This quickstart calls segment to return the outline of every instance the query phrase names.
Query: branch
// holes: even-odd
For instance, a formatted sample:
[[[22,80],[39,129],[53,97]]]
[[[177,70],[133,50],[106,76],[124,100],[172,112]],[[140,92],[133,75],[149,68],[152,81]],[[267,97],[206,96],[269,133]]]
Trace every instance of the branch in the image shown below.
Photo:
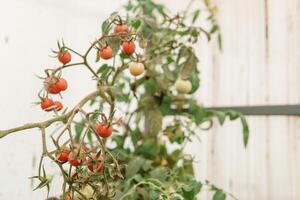
[[[69,118],[75,112],[80,108],[85,105],[88,101],[98,96],[99,94],[99,90],[98,90],[91,93],[84,98],[70,111],[63,115],[56,117],[53,118],[46,121],[34,123],[29,123],[15,128],[4,130],[0,130],[0,138],[2,138],[12,133],[35,128],[40,128],[40,129],[49,127],[52,124],[56,122],[61,122],[65,123]]]

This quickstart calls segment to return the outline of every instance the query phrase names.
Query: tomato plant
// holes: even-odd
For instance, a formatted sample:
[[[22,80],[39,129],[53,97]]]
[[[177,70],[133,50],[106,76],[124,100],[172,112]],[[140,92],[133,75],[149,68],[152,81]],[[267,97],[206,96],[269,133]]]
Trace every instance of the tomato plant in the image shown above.
[[[222,125],[227,117],[231,120],[240,119],[243,126],[243,143],[247,146],[249,131],[245,118],[239,113],[230,110],[222,112],[202,107],[194,96],[200,87],[199,59],[194,47],[202,40],[217,39],[221,48],[221,37],[214,15],[216,8],[208,1],[203,1],[205,8],[197,8],[196,4],[173,16],[165,7],[150,0],[130,0],[125,7],[126,17],[122,17],[115,11],[102,23],[100,36],[84,51],[74,50],[62,41],[58,41],[57,50],[53,51],[59,62],[56,67],[45,69],[45,73],[38,96],[42,110],[53,111],[54,117],[48,120],[22,126],[12,129],[0,131],[0,139],[16,131],[39,127],[42,137],[42,151],[37,176],[31,177],[38,182],[35,189],[44,188],[51,189],[52,177],[42,164],[48,159],[57,165],[62,178],[60,199],[145,200],[172,200],[179,199],[194,200],[203,189],[212,191],[214,199],[222,200],[231,195],[208,181],[196,180],[193,165],[193,156],[186,155],[183,148],[190,141],[198,137],[201,130],[210,128],[216,120]],[[64,94],[69,86],[67,82],[62,76],[65,71],[80,65],[90,73],[96,89],[89,93],[72,108],[67,108],[59,113],[63,108]],[[53,124],[62,124],[53,134],[48,135],[47,128]],[[203,19],[207,20],[206,29],[198,25]],[[71,60],[73,56],[79,59],[75,62]],[[50,137],[53,149],[48,142]],[[88,61],[92,58],[96,63]],[[106,62],[110,58],[114,62]]]

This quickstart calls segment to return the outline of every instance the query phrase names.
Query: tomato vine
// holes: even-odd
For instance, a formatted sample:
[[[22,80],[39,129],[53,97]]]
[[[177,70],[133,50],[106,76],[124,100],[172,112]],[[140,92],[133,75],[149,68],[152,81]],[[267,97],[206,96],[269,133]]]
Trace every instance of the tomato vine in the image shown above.
[[[129,0],[125,8],[127,17],[121,17],[118,12],[112,13],[110,17],[101,24],[102,36],[93,41],[88,49],[83,53],[73,49],[62,41],[58,41],[57,48],[53,52],[61,64],[55,68],[46,69],[42,88],[38,94],[41,110],[55,113],[55,117],[46,121],[29,124],[11,129],[0,131],[0,138],[15,132],[35,128],[41,129],[43,149],[39,164],[38,175],[31,178],[37,179],[39,183],[35,189],[47,187],[49,193],[51,186],[52,176],[48,174],[43,164],[47,158],[56,164],[60,170],[63,178],[61,199],[99,199],[132,200],[139,199],[194,200],[204,186],[213,191],[213,200],[222,200],[228,196],[236,198],[208,181],[201,182],[194,179],[193,158],[184,152],[184,147],[189,141],[198,137],[200,131],[210,129],[216,117],[222,125],[227,117],[231,120],[240,118],[243,126],[244,144],[247,145],[249,132],[245,118],[239,113],[232,111],[221,112],[208,109],[200,105],[193,96],[200,86],[199,71],[199,60],[194,48],[202,36],[209,40],[217,38],[221,49],[221,36],[215,17],[216,9],[209,0],[203,0],[203,8],[192,10],[193,0],[185,11],[172,16],[167,12],[165,7],[150,0]],[[81,100],[74,108],[63,110],[63,103],[56,99],[68,90],[68,82],[63,77],[63,72],[76,66],[83,66],[90,72],[97,89]],[[50,151],[46,129],[54,123],[62,123],[63,127],[50,137],[55,148]],[[209,23],[208,29],[195,25],[198,19],[202,17],[203,12]],[[73,62],[73,57],[80,57],[80,62]],[[95,61],[92,65],[91,56]]]

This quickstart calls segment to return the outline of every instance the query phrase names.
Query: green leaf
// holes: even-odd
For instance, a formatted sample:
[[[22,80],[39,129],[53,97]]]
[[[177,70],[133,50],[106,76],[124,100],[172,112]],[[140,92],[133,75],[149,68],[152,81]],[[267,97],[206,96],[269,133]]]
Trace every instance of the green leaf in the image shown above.
[[[192,91],[191,89],[190,94],[192,94],[196,92],[200,86],[200,82],[199,73],[192,73],[188,80],[191,82],[192,86]]]
[[[155,143],[154,139],[147,139],[136,149],[138,150],[136,150],[138,154],[146,158],[154,158],[157,154],[157,147]]]
[[[102,33],[103,35],[107,35],[109,31],[109,26],[110,22],[109,24],[109,19],[105,20],[102,24],[101,29],[102,27]]]
[[[219,123],[222,125],[223,125],[226,118],[226,113],[219,111],[215,111],[214,113],[218,119]]]
[[[129,162],[127,167],[126,168],[126,177],[127,179],[132,177],[139,172],[142,167],[144,163],[144,159],[140,158],[141,157],[137,157],[135,158],[130,160],[130,162]]]
[[[184,197],[177,193],[172,193],[171,196],[171,200],[184,200]]]
[[[222,51],[223,49],[222,42],[222,38],[221,34],[218,34],[218,38],[217,36],[218,41],[218,45],[220,50]]]
[[[231,110],[227,111],[227,113],[228,117],[229,115],[230,120],[234,120],[240,117],[240,113],[233,111],[234,110]]]
[[[76,123],[75,126],[75,133],[76,131],[75,140],[78,141],[79,141],[81,135],[84,128],[84,124],[80,123]]]
[[[214,24],[211,30],[210,29],[210,34],[212,34],[216,32],[218,29],[219,31],[219,26],[215,24]]]
[[[167,168],[159,167],[160,168],[155,168],[154,170],[150,172],[150,176],[152,179],[156,179],[163,182],[164,181],[166,181],[169,176],[169,170]]]
[[[136,145],[138,142],[140,138],[140,130],[138,129],[136,129],[130,132],[131,139],[133,144]]]
[[[244,145],[246,148],[248,143],[249,137],[249,128],[246,120],[244,116],[242,115],[240,115],[241,122],[243,127],[243,139]]]
[[[195,22],[199,16],[200,12],[200,10],[198,9],[194,12],[193,16],[192,23],[196,23]]]
[[[197,64],[198,60],[194,53],[193,53],[191,49],[188,49],[188,57],[185,59],[187,59],[184,64],[181,70],[180,75],[182,79],[188,79],[195,71],[197,67]]]
[[[108,66],[109,68],[108,64],[103,64],[102,66],[98,68],[97,73],[98,74],[100,74],[107,70]]]
[[[141,20],[137,19],[138,20],[133,20],[131,24],[131,25],[133,28],[138,29],[139,28],[141,24]]]
[[[213,196],[213,200],[225,200],[226,199],[226,195],[223,191],[218,189],[218,191],[217,189]]]
[[[109,46],[113,49],[113,54],[114,56],[117,55],[118,52],[120,48],[121,42],[118,38],[110,38],[107,42]]]
[[[160,110],[163,116],[164,114],[164,116],[170,114],[171,112],[171,107],[172,97],[169,95],[165,95],[163,98],[163,99],[160,106]]]
[[[199,193],[202,187],[202,184],[201,183],[196,181],[193,181],[187,185],[184,185],[182,188],[183,195],[186,200],[194,200],[196,195]]]

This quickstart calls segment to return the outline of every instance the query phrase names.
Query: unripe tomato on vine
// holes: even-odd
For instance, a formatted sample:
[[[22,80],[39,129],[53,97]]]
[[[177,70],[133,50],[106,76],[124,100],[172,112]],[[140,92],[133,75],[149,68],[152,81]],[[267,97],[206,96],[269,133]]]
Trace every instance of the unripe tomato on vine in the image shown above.
[[[108,47],[105,47],[99,51],[99,56],[103,59],[107,60],[113,57],[113,50],[110,46],[106,46]]]
[[[66,50],[62,50],[64,51],[59,52],[58,56],[58,60],[64,65],[65,65],[71,61],[72,57],[70,52]]]
[[[188,80],[183,80],[179,78],[176,82],[175,85],[176,90],[178,93],[185,94],[190,92],[192,88],[192,85],[190,81]]]
[[[144,73],[145,69],[144,64],[139,62],[130,62],[129,65],[129,69],[130,73],[134,76],[138,76]]]
[[[119,24],[115,26],[114,33],[127,32],[128,32],[128,25],[126,24]]]
[[[111,137],[111,135],[113,131],[113,129],[111,125],[107,126],[106,124],[101,123],[97,123],[95,126],[95,130],[98,135],[103,138],[108,138],[110,135]]]
[[[48,98],[44,98],[44,100],[43,98],[40,104],[41,108],[46,111],[48,112],[51,111],[54,104],[53,100]]]
[[[125,43],[124,41],[122,45],[123,53],[129,56],[132,55],[135,51],[136,47],[134,42],[132,41],[126,41]]]

